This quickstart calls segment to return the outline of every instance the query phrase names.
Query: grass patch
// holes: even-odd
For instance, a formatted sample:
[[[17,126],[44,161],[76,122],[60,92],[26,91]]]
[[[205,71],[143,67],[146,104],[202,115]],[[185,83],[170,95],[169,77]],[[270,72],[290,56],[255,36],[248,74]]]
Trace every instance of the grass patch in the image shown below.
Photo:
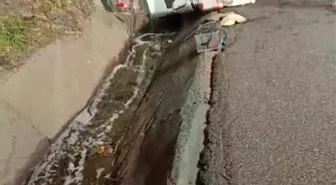
[[[67,35],[80,35],[82,32],[82,28],[87,18],[93,10],[93,4],[92,0],[7,0],[2,0],[5,2],[0,2],[0,68],[10,69],[18,67],[22,65],[25,58],[38,49],[60,37]]]
[[[17,54],[25,51],[27,47],[29,30],[29,26],[26,22],[19,18],[12,16],[7,16],[5,17],[1,17],[0,20],[0,49],[1,55],[0,66],[7,68],[11,67],[12,65],[11,60],[13,60]]]

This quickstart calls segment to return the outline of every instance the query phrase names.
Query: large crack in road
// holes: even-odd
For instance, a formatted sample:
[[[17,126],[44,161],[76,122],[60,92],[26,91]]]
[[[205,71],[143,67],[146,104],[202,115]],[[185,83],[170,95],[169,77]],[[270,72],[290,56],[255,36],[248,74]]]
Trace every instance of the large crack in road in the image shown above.
[[[193,18],[188,20],[177,34],[169,33],[146,33],[135,38],[133,46],[130,54],[120,59],[126,61],[114,68],[94,97],[87,108],[76,117],[58,138],[42,161],[35,167],[27,185],[37,185],[44,184],[48,185],[109,184],[121,185],[174,184],[178,185],[195,184],[198,170],[197,165],[200,153],[203,147],[203,129],[205,128],[206,114],[209,109],[211,64],[214,53],[208,52],[201,54],[197,54],[193,36],[199,24],[206,18],[198,15],[197,19]],[[176,26],[176,20],[170,22]]]
[[[210,88],[209,100],[208,102],[209,108],[206,113],[206,123],[205,121],[206,126],[203,133],[204,135],[203,145],[203,149],[200,154],[200,157],[198,163],[198,170],[196,182],[196,185],[203,185],[214,184],[209,182],[208,177],[205,176],[209,173],[213,173],[212,169],[209,166],[210,161],[213,159],[212,153],[212,149],[213,150],[211,146],[213,142],[212,136],[213,128],[212,128],[210,116],[211,116],[211,109],[213,109],[215,103],[213,98],[214,96],[214,88],[215,84],[214,77],[214,73],[216,65],[217,56],[216,58],[215,56],[211,62],[210,80],[210,84],[209,88]],[[227,183],[227,185],[230,185],[230,179],[232,178],[229,173],[224,173],[226,174],[221,174],[221,177],[225,179]],[[222,134],[218,134],[220,135],[216,137],[222,137]],[[224,149],[220,149],[223,153],[224,155]]]

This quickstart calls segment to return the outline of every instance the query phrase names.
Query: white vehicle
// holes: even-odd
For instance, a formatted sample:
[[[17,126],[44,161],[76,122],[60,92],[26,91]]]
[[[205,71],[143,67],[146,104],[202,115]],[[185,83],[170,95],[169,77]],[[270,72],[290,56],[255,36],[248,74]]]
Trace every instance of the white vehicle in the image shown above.
[[[144,7],[148,13],[150,17],[160,17],[175,13],[180,14],[195,11],[193,10],[198,9],[201,11],[213,11],[221,9],[225,6],[230,4],[232,0],[143,0],[144,2]]]
[[[231,4],[233,0],[133,0],[134,4],[140,4],[141,9],[142,9],[147,13],[149,17],[154,18],[163,17],[167,15],[176,13],[177,14],[181,14],[189,12],[191,12],[197,9],[204,12],[209,11],[213,11],[221,9],[226,6]],[[125,0],[119,0],[118,3],[123,5],[121,6],[116,6],[120,8],[125,7],[126,9],[128,3],[125,3]]]

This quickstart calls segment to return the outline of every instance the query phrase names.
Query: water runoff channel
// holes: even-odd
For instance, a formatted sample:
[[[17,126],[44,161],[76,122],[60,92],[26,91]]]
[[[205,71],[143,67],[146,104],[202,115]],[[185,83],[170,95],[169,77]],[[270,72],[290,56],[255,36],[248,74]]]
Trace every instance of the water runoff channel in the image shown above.
[[[110,74],[106,77],[89,105],[72,120],[68,126],[55,141],[48,153],[38,165],[32,170],[32,174],[25,184],[30,185],[62,185],[104,185],[108,184],[117,185],[184,185],[195,184],[198,171],[198,163],[203,146],[203,133],[206,126],[206,114],[210,107],[209,103],[211,94],[211,64],[215,54],[211,52],[195,53],[195,44],[192,36],[195,32],[199,24],[205,20],[205,16],[199,16],[195,19],[182,18],[182,23],[180,17],[174,17],[161,23],[157,23],[156,28],[175,28],[174,30],[158,29],[159,32],[138,34],[132,41],[131,51],[119,60],[120,64],[114,67]]]

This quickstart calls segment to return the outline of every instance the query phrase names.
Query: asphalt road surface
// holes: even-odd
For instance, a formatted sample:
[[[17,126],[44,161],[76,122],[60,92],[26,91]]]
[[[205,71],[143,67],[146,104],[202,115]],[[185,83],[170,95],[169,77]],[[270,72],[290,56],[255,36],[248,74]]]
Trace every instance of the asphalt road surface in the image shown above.
[[[208,164],[208,170],[202,177],[218,185],[232,184],[239,185],[336,185],[336,14],[324,9],[329,2],[324,0],[296,1],[274,1],[258,0],[257,4],[235,9],[240,13],[250,19],[248,23],[229,28],[229,42],[233,41],[227,50],[215,64],[213,87],[213,104],[210,112],[209,135],[210,142],[209,146],[212,160]]]

